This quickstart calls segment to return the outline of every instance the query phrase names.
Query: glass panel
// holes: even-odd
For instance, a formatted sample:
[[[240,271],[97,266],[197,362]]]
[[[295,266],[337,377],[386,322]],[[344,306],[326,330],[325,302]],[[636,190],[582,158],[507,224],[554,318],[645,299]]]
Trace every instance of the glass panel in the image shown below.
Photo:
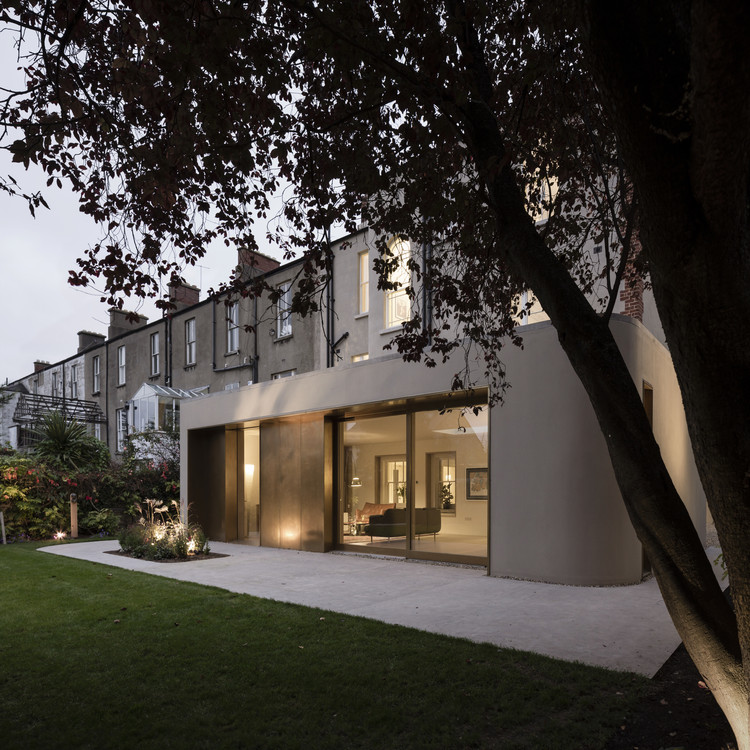
[[[260,543],[260,500],[259,441],[260,431],[258,427],[244,429],[240,431],[238,450],[238,501],[237,505],[238,515],[238,540],[257,545]]]
[[[343,422],[340,426],[343,466],[342,479],[343,485],[340,489],[339,516],[340,542],[359,546],[406,550],[406,416],[397,416],[365,418]]]
[[[476,416],[471,408],[444,412],[429,411],[415,413],[415,491],[411,549],[419,552],[485,558],[487,554],[487,518],[488,514],[487,459],[488,435],[486,406]]]

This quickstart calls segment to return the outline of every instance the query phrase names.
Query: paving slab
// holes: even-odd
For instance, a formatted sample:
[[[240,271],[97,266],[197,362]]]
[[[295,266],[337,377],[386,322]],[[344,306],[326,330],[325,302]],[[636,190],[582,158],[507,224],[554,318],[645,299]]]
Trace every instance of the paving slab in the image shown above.
[[[212,542],[211,551],[229,556],[185,563],[160,563],[107,554],[120,548],[116,540],[40,547],[43,552],[220,588],[242,594],[304,605],[500,646],[535,652],[566,660],[653,676],[680,642],[653,577],[637,585],[609,587],[566,586],[490,577],[482,567],[456,566],[335,552],[326,554]],[[720,551],[710,547],[706,552],[713,561]]]

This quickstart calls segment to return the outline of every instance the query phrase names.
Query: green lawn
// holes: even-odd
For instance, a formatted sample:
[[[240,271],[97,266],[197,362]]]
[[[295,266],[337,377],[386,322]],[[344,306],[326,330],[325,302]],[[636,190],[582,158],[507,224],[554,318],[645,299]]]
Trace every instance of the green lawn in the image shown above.
[[[375,748],[407,750],[411,748],[576,748],[600,748],[622,722],[628,707],[646,692],[648,681],[642,677],[566,663],[543,657],[295,605],[290,605],[36,552],[37,544],[0,545],[0,748],[22,748],[211,748]]]

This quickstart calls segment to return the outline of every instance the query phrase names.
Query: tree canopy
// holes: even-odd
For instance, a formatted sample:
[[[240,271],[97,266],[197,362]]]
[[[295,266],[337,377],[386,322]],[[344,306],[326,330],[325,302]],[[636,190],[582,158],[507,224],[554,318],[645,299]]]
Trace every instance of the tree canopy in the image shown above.
[[[741,748],[749,749],[750,599],[750,482],[748,295],[750,62],[745,51],[750,14],[747,4],[673,0],[616,4],[603,0],[525,3],[508,0],[448,0],[430,5],[416,0],[286,0],[240,3],[229,0],[9,0],[0,18],[19,40],[27,86],[7,95],[2,106],[3,144],[20,164],[39,163],[53,182],[68,181],[79,195],[81,209],[101,223],[104,238],[80,259],[72,284],[103,278],[110,301],[157,292],[153,271],[172,277],[199,259],[207,242],[218,237],[240,247],[255,248],[258,220],[287,256],[303,254],[306,263],[293,308],[302,314],[316,311],[330,261],[329,226],[367,224],[380,236],[378,266],[383,287],[397,259],[385,241],[395,234],[432,249],[428,266],[412,270],[433,293],[437,320],[456,319],[458,331],[414,318],[396,342],[405,357],[430,361],[471,339],[484,352],[488,375],[501,386],[500,346],[513,339],[519,293],[529,287],[542,303],[599,419],[626,506],[683,640],[731,722]],[[619,284],[648,273],[681,389],[696,461],[728,566],[736,617],[724,599],[690,520],[664,466],[637,393],[607,325]],[[267,196],[288,182],[294,193],[273,216]],[[603,263],[590,254],[593,243],[605,247]]]

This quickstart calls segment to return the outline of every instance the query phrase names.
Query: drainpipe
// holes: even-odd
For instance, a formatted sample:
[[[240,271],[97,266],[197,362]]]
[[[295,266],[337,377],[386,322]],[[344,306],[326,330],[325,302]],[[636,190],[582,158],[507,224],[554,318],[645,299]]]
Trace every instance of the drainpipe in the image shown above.
[[[253,383],[257,383],[259,380],[258,355],[258,299],[257,295],[254,295],[253,300],[253,377]]]
[[[422,290],[423,330],[429,330],[432,326],[432,298],[431,291],[423,282]],[[432,259],[433,246],[430,241],[423,246],[422,261],[422,278],[426,280],[429,263]],[[429,343],[433,343],[431,334],[429,338]]]
[[[215,351],[216,325],[216,299],[212,299],[212,335],[211,339],[212,357],[212,369],[215,373],[216,369],[216,355]]]
[[[173,363],[172,358],[173,354],[172,343],[172,314],[167,314],[165,321],[166,351],[167,365],[165,375],[165,385],[171,387],[172,383],[172,371]]]
[[[330,226],[325,232],[328,247],[327,270],[326,301],[326,329],[325,333],[326,341],[326,367],[329,368],[333,366],[335,361],[333,338],[334,338],[335,317],[334,304],[335,306],[334,287],[333,260],[332,256]]]
[[[109,450],[110,448],[110,436],[109,432],[110,424],[110,414],[109,391],[109,340],[105,340],[105,371],[104,375],[105,385],[104,392],[105,390],[105,407],[106,429],[106,443]]]

